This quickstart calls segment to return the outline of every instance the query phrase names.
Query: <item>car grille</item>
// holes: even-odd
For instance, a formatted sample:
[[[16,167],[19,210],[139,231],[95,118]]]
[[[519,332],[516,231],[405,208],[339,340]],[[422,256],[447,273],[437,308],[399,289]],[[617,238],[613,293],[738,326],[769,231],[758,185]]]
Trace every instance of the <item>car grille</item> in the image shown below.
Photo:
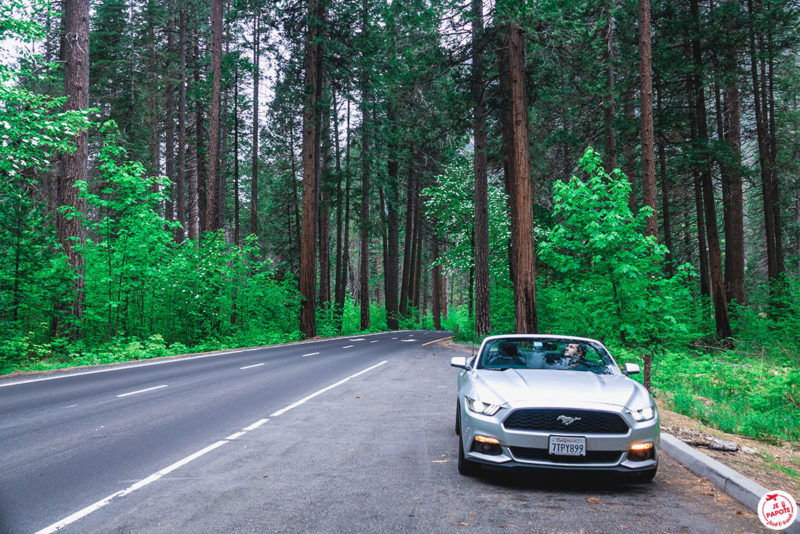
[[[507,417],[503,423],[506,429],[577,433],[584,434],[626,434],[630,428],[618,413],[586,410],[576,410],[533,408],[531,409],[520,409],[513,412]],[[576,419],[571,423],[565,426],[563,417]]]
[[[509,447],[515,458],[523,460],[538,461],[545,461],[555,463],[582,464],[597,463],[618,463],[623,451],[587,451],[585,456],[568,456],[550,455],[547,449],[530,448],[520,447]]]

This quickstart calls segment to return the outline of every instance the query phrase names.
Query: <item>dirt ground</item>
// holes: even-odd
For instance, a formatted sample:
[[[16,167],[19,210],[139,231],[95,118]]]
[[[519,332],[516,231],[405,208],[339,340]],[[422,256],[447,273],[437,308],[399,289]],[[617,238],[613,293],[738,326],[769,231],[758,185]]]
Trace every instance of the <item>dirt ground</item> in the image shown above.
[[[785,442],[779,446],[766,443],[741,436],[727,433],[714,429],[686,416],[659,407],[662,430],[688,442],[698,450],[724,464],[763,486],[768,490],[783,490],[796,497],[800,496],[800,477],[791,475],[780,467],[791,470],[796,473],[800,472],[800,442]],[[715,450],[698,444],[695,442],[705,442],[704,435],[737,443],[740,447],[734,452]]]

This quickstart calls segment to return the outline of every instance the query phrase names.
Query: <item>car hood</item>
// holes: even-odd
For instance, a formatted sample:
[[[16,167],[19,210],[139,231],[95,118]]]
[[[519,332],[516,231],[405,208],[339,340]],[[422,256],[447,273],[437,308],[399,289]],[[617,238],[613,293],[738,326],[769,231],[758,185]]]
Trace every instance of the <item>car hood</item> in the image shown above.
[[[479,369],[472,373],[472,384],[479,399],[484,402],[502,404],[507,403],[546,406],[577,406],[589,404],[606,404],[626,407],[632,409],[641,409],[651,405],[649,393],[642,385],[622,375],[603,375],[582,371],[523,369],[510,369],[502,371]]]

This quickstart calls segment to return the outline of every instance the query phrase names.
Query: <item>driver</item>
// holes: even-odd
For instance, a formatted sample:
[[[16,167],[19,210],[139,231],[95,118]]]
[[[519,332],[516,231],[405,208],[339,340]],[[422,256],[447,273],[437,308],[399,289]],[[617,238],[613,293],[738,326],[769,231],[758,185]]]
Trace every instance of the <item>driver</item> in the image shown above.
[[[562,357],[563,364],[573,367],[585,364],[586,348],[583,344],[577,343],[569,343],[565,348]]]

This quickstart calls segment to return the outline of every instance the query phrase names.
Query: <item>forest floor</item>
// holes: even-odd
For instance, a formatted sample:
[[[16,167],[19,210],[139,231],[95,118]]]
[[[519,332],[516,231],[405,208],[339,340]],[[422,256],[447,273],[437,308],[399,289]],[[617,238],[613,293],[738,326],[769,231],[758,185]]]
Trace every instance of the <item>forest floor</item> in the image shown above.
[[[696,448],[705,454],[715,459],[770,490],[783,490],[794,496],[800,496],[800,442],[785,441],[779,445],[765,442],[742,436],[723,432],[684,415],[673,412],[660,406],[659,411],[662,431],[667,432]],[[734,442],[739,445],[737,451],[728,451],[712,449],[713,443],[709,438]]]

